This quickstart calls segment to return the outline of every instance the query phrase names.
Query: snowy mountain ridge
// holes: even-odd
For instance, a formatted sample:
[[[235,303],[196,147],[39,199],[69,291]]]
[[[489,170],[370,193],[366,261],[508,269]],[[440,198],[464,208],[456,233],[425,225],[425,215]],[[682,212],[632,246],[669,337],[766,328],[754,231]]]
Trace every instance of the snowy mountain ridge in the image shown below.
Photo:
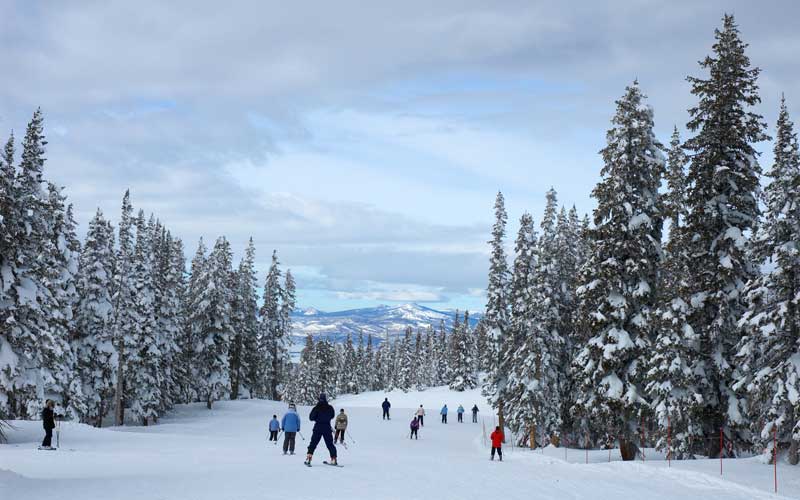
[[[294,344],[302,345],[306,336],[310,334],[316,339],[325,338],[335,342],[344,341],[350,333],[356,337],[361,331],[365,338],[371,334],[375,343],[403,334],[406,328],[410,326],[415,330],[432,326],[436,329],[443,320],[447,329],[451,329],[455,316],[455,311],[441,311],[414,303],[398,305],[385,305],[331,312],[326,312],[310,307],[295,310],[292,318],[293,326],[292,335]],[[474,327],[483,315],[470,313],[470,324]]]

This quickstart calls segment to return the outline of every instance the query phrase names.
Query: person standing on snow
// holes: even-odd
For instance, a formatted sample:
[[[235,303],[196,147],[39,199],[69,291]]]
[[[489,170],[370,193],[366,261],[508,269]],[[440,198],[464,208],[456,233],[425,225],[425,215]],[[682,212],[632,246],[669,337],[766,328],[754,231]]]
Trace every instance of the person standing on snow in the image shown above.
[[[503,432],[501,431],[500,426],[497,426],[490,436],[491,441],[492,445],[491,454],[491,460],[494,460],[495,452],[496,451],[499,457],[499,461],[502,461],[502,445],[504,438]]]
[[[278,433],[280,429],[280,423],[277,419],[277,415],[273,415],[272,419],[269,423],[269,441],[273,441],[277,443],[278,437]]]
[[[477,423],[478,422],[477,417],[479,410],[476,404],[474,404],[474,405],[471,411],[472,411],[472,421],[473,423]]]
[[[312,409],[309,416],[309,420],[315,422],[310,443],[307,452],[307,456],[305,464],[310,466],[314,451],[319,443],[320,439],[324,439],[327,448],[330,454],[330,464],[337,465],[337,451],[333,441],[331,422],[335,416],[335,410],[327,401],[326,393],[322,393],[319,397],[319,401]]]
[[[463,414],[465,411],[462,405],[459,405],[457,409],[457,420],[459,423],[463,423]]]
[[[339,414],[336,418],[335,423],[335,430],[334,443],[340,440],[341,443],[344,444],[345,438],[345,434],[348,423],[348,418],[345,413],[344,409],[341,409]]]
[[[283,453],[284,455],[288,452],[294,455],[295,449],[295,445],[296,433],[300,431],[300,427],[301,423],[300,418],[296,411],[296,407],[294,403],[290,403],[288,411],[283,417],[281,423],[281,429],[284,433]]]
[[[418,441],[418,432],[420,425],[419,417],[415,416],[411,422],[410,425],[411,432],[410,437],[410,439],[417,439]]]
[[[53,400],[47,399],[45,405],[45,406],[41,413],[41,414],[45,436],[42,443],[41,448],[48,450],[53,449],[51,445],[52,443],[52,434],[55,427],[55,417],[54,410],[55,404]]]
[[[386,419],[390,420],[389,410],[390,410],[391,405],[387,398],[386,397],[383,403],[382,402],[383,415],[383,419],[386,420]]]
[[[424,426],[424,421],[425,411],[422,404],[420,406],[416,413],[416,416],[418,420],[419,424],[419,426]]]
[[[448,408],[446,404],[445,404],[441,410],[440,412],[441,418],[441,423],[446,424],[447,424],[447,420]]]

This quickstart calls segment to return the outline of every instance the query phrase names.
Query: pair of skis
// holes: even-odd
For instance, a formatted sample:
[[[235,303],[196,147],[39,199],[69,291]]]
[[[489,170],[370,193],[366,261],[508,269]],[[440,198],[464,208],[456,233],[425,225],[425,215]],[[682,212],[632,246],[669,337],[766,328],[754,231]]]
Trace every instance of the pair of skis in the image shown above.
[[[327,461],[323,461],[322,463],[329,466],[343,468],[344,466],[337,463],[335,464],[331,462]],[[304,461],[304,465],[310,468],[311,467],[312,467],[311,463],[306,461],[305,463]]]

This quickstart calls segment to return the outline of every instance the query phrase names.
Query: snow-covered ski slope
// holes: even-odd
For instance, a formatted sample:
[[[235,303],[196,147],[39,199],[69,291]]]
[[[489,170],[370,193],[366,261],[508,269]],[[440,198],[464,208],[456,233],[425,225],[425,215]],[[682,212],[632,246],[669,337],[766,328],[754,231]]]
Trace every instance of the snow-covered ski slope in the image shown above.
[[[531,451],[507,448],[503,463],[489,461],[489,450],[483,439],[483,423],[473,424],[468,413],[463,424],[457,424],[455,410],[460,403],[468,409],[477,402],[488,433],[494,420],[477,391],[457,394],[440,387],[419,393],[388,393],[392,406],[392,421],[381,421],[382,392],[340,397],[333,406],[345,408],[350,418],[348,449],[339,448],[339,459],[344,469],[321,465],[327,454],[323,444],[316,452],[312,469],[302,466],[307,441],[297,438],[297,456],[283,456],[279,447],[267,442],[266,424],[273,414],[283,415],[284,404],[266,401],[219,402],[210,412],[202,404],[182,406],[156,426],[99,430],[76,424],[61,424],[61,450],[52,453],[35,450],[42,436],[40,422],[15,422],[10,444],[0,446],[0,500],[58,499],[62,500],[241,499],[460,499],[682,499],[737,499],[800,498],[800,469],[786,465],[779,468],[781,495],[773,495],[771,468],[755,459],[726,460],[723,477],[719,477],[719,461],[703,460],[668,464],[649,451],[646,463],[607,462],[607,451],[590,452],[588,466],[582,450],[568,450],[566,462],[563,448]],[[416,442],[408,439],[408,426],[412,412],[422,403],[429,414]],[[300,408],[306,440],[312,435],[307,408]],[[450,408],[449,425],[439,424],[439,409],[446,402]]]

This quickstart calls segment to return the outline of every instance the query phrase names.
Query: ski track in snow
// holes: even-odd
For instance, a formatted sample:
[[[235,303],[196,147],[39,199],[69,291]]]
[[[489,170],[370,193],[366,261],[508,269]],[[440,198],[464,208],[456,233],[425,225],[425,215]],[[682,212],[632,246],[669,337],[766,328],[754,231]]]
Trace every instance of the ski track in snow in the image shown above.
[[[42,435],[40,422],[15,422],[10,444],[0,446],[0,498],[20,500],[165,499],[344,499],[532,499],[683,499],[690,498],[767,499],[800,497],[800,481],[796,467],[780,467],[782,496],[772,495],[772,468],[753,459],[725,460],[726,476],[718,476],[718,460],[673,462],[670,469],[662,459],[631,463],[607,462],[608,451],[591,450],[587,466],[584,451],[570,449],[565,462],[563,448],[531,451],[505,446],[503,463],[490,461],[482,427],[489,433],[494,424],[489,408],[475,390],[457,394],[437,387],[421,393],[388,393],[392,406],[392,421],[382,421],[380,406],[385,393],[369,393],[342,397],[333,402],[336,409],[344,407],[350,418],[349,432],[356,441],[338,449],[342,469],[321,464],[328,457],[323,442],[316,450],[312,469],[302,466],[307,442],[298,436],[296,456],[283,456],[279,446],[267,442],[267,423],[273,414],[283,415],[285,404],[266,401],[219,402],[211,412],[202,404],[182,405],[157,426],[98,429],[71,423],[61,424],[61,450],[52,453],[35,450]],[[417,442],[408,439],[409,423],[418,405],[424,403],[427,414]],[[474,425],[468,412],[462,425],[457,423],[455,409],[460,403],[469,410],[475,402],[482,411],[482,422]],[[309,408],[300,407],[305,438],[311,439],[311,423],[307,419]],[[445,402],[450,409],[448,425],[440,424],[439,410]]]

